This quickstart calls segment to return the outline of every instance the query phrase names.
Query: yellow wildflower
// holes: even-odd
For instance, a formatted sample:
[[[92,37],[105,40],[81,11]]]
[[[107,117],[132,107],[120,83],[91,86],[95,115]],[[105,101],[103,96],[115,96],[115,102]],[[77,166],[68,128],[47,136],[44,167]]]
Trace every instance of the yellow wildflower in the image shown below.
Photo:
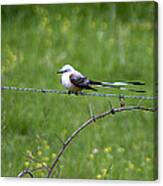
[[[135,165],[134,164],[130,162],[128,166],[129,169],[134,169]]]
[[[42,167],[42,164],[41,163],[37,163],[36,166],[38,168]]]
[[[92,159],[90,160],[94,159],[94,154],[90,154],[89,157],[89,159]]]
[[[50,147],[51,146],[47,145],[46,144],[45,149],[49,149]]]
[[[102,179],[102,175],[100,174],[99,173],[96,177],[96,179]]]
[[[29,162],[27,161],[24,163],[25,167],[28,167],[29,166]]]
[[[104,147],[104,152],[109,153],[113,152],[112,151],[112,147],[106,147],[105,149]]]
[[[32,152],[29,150],[26,151],[26,152],[28,156],[32,156]]]
[[[42,151],[39,150],[37,153],[40,157],[42,155]]]
[[[52,153],[52,157],[53,159],[57,156],[56,155],[55,153]]]
[[[146,157],[145,159],[148,163],[149,161],[150,163],[151,159],[150,157]]]
[[[43,162],[42,164],[43,166],[47,166],[46,162]]]

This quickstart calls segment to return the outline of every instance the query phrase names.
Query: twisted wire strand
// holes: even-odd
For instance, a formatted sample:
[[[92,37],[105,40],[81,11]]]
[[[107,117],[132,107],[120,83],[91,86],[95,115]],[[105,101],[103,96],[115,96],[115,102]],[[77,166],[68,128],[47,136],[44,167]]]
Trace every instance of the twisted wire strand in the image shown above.
[[[85,92],[78,92],[78,95],[87,96],[105,97],[112,97],[121,98],[119,97],[126,99],[135,99],[152,100],[156,100],[157,98],[158,97],[146,96],[131,95],[127,95],[119,94],[121,95],[115,94],[109,94],[93,92],[89,93]],[[31,92],[42,93],[46,93],[63,94],[69,94],[68,91],[57,90],[51,89],[43,89],[27,88],[22,88],[11,86],[3,86],[2,85],[1,90],[9,90],[18,91]]]

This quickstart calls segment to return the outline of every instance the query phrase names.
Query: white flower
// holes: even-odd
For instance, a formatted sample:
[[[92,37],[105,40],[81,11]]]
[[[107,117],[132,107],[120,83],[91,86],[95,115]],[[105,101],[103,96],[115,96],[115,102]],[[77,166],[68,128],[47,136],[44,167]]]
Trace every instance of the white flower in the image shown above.
[[[94,148],[92,151],[93,154],[96,154],[100,151],[96,148]]]

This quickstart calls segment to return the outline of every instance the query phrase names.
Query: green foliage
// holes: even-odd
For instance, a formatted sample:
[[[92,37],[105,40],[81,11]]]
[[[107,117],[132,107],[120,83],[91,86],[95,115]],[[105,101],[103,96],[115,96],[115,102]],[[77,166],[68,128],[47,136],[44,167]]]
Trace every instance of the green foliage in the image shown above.
[[[54,5],[2,6],[2,84],[8,86],[59,89],[63,89],[59,82],[59,78],[56,73],[59,68],[66,64],[72,65],[94,80],[110,81],[121,80],[140,80],[146,82],[147,95],[153,95],[154,79],[154,54],[153,50],[154,44],[154,2],[147,2],[145,3],[117,3]],[[26,155],[31,152],[34,157],[40,158],[40,161],[45,163],[50,166],[52,161],[52,157],[57,153],[61,146],[55,135],[56,133],[64,140],[85,121],[90,117],[88,104],[92,105],[94,114],[106,111],[109,107],[109,101],[115,106],[119,106],[119,100],[114,98],[110,99],[102,98],[44,94],[3,91],[2,94],[2,176],[15,176],[25,167],[35,168],[43,165],[38,163],[32,163],[26,159]],[[64,158],[62,158],[55,177],[62,178],[125,179],[151,180],[155,178],[154,165],[155,154],[154,131],[155,127],[154,114],[150,113],[133,111],[129,113],[119,113],[99,121],[84,131],[79,136],[65,153]],[[126,105],[134,105],[138,104],[138,100],[126,100]],[[139,104],[146,106],[153,106],[153,101],[143,101]],[[115,93],[115,90],[107,89],[99,89],[99,92]],[[39,171],[36,176],[41,177],[47,176],[44,171]],[[125,94],[134,94],[130,92],[122,92]]]

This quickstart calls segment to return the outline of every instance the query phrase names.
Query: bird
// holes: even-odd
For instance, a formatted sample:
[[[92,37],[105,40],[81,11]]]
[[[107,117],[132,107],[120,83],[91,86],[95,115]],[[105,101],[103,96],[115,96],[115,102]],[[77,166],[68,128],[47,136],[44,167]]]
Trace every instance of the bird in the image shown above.
[[[66,64],[56,73],[61,74],[61,84],[67,89],[69,94],[72,93],[78,94],[80,92],[84,89],[89,90],[97,91],[97,87],[114,88],[116,88],[122,90],[127,90],[137,92],[146,92],[143,90],[137,90],[129,88],[126,88],[127,85],[145,85],[145,83],[136,81],[132,82],[110,82],[94,81],[89,79],[81,73],[75,69],[75,68],[68,64]],[[94,87],[92,86],[96,86],[96,88]]]

